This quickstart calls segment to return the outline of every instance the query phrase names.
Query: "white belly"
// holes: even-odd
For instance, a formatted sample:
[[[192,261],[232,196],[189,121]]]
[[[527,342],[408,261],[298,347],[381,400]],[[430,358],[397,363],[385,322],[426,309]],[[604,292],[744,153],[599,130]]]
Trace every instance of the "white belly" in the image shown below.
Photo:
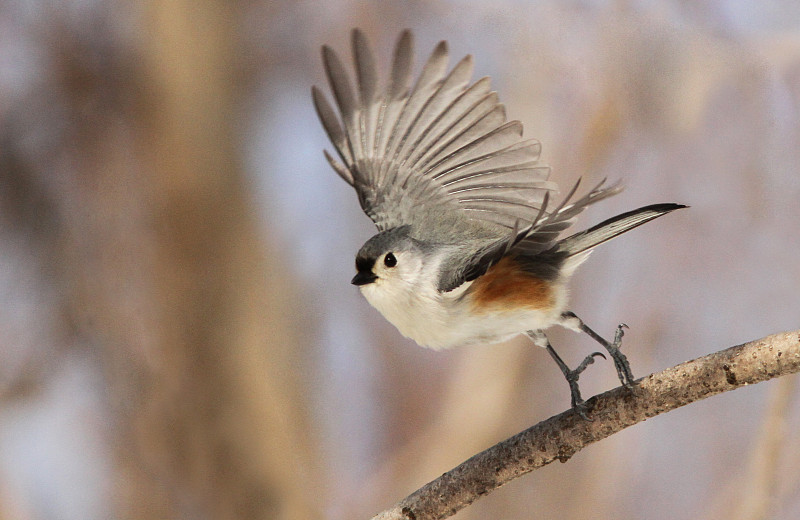
[[[469,283],[449,293],[417,290],[391,294],[378,284],[368,284],[361,287],[362,294],[377,310],[405,336],[411,338],[421,346],[439,350],[473,344],[487,344],[501,342],[526,331],[544,329],[558,322],[566,301],[566,290],[558,289],[556,296],[556,305],[548,311],[528,309],[475,314],[471,305],[465,296]]]

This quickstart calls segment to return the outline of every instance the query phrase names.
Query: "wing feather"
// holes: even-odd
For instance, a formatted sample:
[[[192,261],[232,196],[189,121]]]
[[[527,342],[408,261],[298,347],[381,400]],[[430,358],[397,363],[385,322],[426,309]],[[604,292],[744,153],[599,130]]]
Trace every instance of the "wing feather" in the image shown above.
[[[528,144],[521,142],[497,151],[489,153],[451,168],[446,172],[440,174],[437,178],[442,185],[446,187],[451,185],[475,180],[475,176],[504,174],[506,182],[512,183],[529,181],[528,175],[538,175],[538,180],[545,181],[549,174],[549,168],[538,163],[538,142]],[[517,175],[512,175],[513,172],[521,172]]]
[[[539,162],[541,147],[537,140],[523,140],[521,122],[507,120],[505,109],[486,77],[472,83],[473,59],[467,55],[448,71],[449,51],[445,41],[437,44],[414,82],[412,76],[414,45],[410,31],[403,31],[396,43],[388,81],[382,86],[377,71],[374,55],[363,32],[357,29],[352,32],[353,77],[349,75],[336,53],[328,46],[322,47],[322,59],[334,104],[316,87],[311,92],[317,113],[338,157],[325,154],[333,169],[356,190],[363,209],[381,230],[422,221],[433,213],[451,212],[464,215],[467,220],[481,221],[504,236],[508,230],[527,229],[543,212],[545,196],[557,186],[548,180],[549,168]]]
[[[460,143],[469,138],[466,133],[481,123],[489,125],[485,118],[495,115],[496,124],[500,124],[505,121],[505,114],[501,108],[497,112],[498,100],[497,93],[489,92],[477,100],[462,114],[450,126],[438,139],[432,139],[426,148],[425,153],[416,163],[414,167],[427,173],[431,164],[437,164],[450,152],[457,147]],[[473,135],[479,135],[479,130],[472,130]]]
[[[490,87],[488,78],[484,78],[465,89],[445,108],[441,112],[429,126],[424,135],[410,156],[407,163],[409,167],[416,168],[421,160],[425,159],[437,144],[450,142],[453,138],[453,130],[475,106],[479,102],[485,100],[490,93]],[[494,97],[493,102],[491,99],[484,103],[488,106],[494,106],[497,102],[497,93],[491,93]]]
[[[561,232],[570,227],[575,221],[578,215],[590,205],[618,193],[623,189],[619,182],[605,187],[605,178],[585,195],[575,201],[570,203],[580,184],[579,178],[560,205],[551,212],[536,225],[531,228],[515,248],[519,252],[527,256],[532,256],[548,250],[554,247]]]
[[[518,121],[505,122],[496,127],[495,124],[503,120],[505,116],[502,106],[498,106],[463,137],[465,142],[458,148],[451,151],[438,162],[426,170],[426,174],[435,179],[443,177],[457,169],[481,159],[482,157],[495,151],[513,145],[518,142],[521,135],[522,127]]]
[[[351,171],[339,162],[326,151],[324,151],[324,155],[329,163],[332,167],[342,179],[352,186],[354,185],[354,181]]]
[[[362,154],[359,145],[359,130],[356,124],[356,114],[357,104],[350,81],[342,63],[334,51],[329,46],[323,46],[322,53],[324,66],[334,97],[339,109],[349,147],[352,157],[358,157]]]
[[[342,127],[337,116],[324,95],[317,87],[312,87],[312,96],[317,113],[328,136],[342,160],[347,164],[353,163],[352,152],[350,148],[346,133]],[[352,174],[349,182],[352,186]],[[330,157],[327,153],[326,156]]]
[[[375,132],[376,132],[373,157],[384,157],[388,148],[389,139],[400,115],[403,111],[408,94],[409,85],[411,80],[411,70],[413,62],[413,38],[409,30],[404,30],[401,34],[395,47],[389,85],[378,109]],[[382,184],[382,175],[376,175],[375,184]],[[360,30],[356,29],[353,34],[361,34]],[[379,167],[379,173],[385,173]]]
[[[446,71],[448,59],[448,51],[446,42],[442,41],[436,47],[424,66],[420,76],[405,104],[390,137],[386,154],[389,159],[385,164],[387,165],[393,162],[397,162],[400,152],[424,109],[433,98],[439,84]]]
[[[374,147],[374,142],[376,134],[376,119],[378,107],[375,102],[377,91],[377,72],[373,56],[365,36],[361,31],[355,31],[352,38],[352,45],[361,110],[359,112],[359,131],[361,139],[361,149],[367,156]]]

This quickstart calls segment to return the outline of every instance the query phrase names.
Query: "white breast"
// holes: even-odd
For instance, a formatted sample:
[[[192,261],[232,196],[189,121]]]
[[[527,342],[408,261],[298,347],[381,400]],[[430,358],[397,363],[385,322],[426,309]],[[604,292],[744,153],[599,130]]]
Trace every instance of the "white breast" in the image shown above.
[[[360,287],[362,293],[368,301],[374,307],[405,336],[412,339],[422,346],[438,350],[478,343],[496,343],[527,331],[547,328],[558,320],[566,301],[566,291],[560,288],[557,296],[558,304],[547,313],[534,310],[508,311],[480,314],[474,314],[469,299],[469,282],[452,291],[441,293],[437,291],[433,280],[419,280],[418,284],[392,283],[380,279],[375,282]]]

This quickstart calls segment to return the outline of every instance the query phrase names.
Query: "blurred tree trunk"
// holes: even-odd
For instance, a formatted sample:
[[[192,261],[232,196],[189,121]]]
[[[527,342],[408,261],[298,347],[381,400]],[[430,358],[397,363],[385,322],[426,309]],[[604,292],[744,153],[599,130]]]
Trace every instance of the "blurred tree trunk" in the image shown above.
[[[196,508],[200,517],[227,519],[308,517],[305,501],[311,495],[305,487],[299,447],[304,447],[299,389],[286,393],[298,379],[298,338],[290,325],[289,280],[272,259],[265,258],[237,156],[234,122],[237,97],[236,82],[237,62],[234,3],[226,1],[153,1],[146,7],[144,60],[142,149],[152,154],[145,170],[153,212],[154,294],[158,307],[157,369],[139,375],[142,405],[127,416],[131,447],[141,452],[138,457],[124,457],[133,488],[125,507],[126,517],[186,517]],[[171,489],[163,485],[165,480],[174,483]]]
[[[73,47],[67,34],[53,38],[56,53],[62,53],[60,77],[76,115],[66,148],[76,176],[60,180],[58,199],[64,228],[61,270],[71,290],[71,307],[79,327],[97,344],[108,379],[110,404],[114,412],[114,443],[118,464],[116,487],[119,518],[305,519],[311,516],[314,483],[304,471],[310,459],[301,368],[303,360],[288,274],[277,259],[266,255],[238,157],[236,133],[237,81],[236,4],[225,1],[179,1],[151,1],[143,6],[140,59],[133,61],[95,47],[97,34]]]

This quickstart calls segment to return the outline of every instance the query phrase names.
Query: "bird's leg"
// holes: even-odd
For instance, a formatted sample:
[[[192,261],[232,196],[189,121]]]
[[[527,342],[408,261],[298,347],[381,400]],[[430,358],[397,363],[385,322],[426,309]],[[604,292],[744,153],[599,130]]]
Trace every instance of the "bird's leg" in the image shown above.
[[[566,312],[561,315],[565,325],[571,328],[576,328],[584,332],[604,347],[612,358],[620,381],[624,387],[628,388],[629,390],[633,388],[634,377],[627,359],[620,349],[624,331],[628,326],[623,323],[618,325],[613,342],[609,342],[600,336],[588,326],[572,312]]]
[[[582,418],[589,421],[593,420],[588,417],[588,408],[581,396],[578,384],[579,376],[588,366],[594,362],[594,357],[597,356],[605,357],[601,352],[595,352],[586,357],[575,369],[570,369],[553,348],[543,331],[539,330],[535,331],[528,331],[527,334],[536,345],[546,349],[561,370],[569,385],[571,396],[571,401],[572,409]]]

